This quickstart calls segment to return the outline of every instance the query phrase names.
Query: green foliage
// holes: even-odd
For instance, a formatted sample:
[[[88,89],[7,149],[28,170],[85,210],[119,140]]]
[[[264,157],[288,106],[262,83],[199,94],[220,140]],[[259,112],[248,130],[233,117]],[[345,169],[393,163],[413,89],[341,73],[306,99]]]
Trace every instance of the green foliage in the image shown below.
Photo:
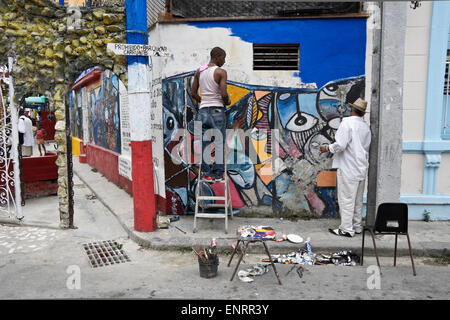
[[[426,209],[425,208],[423,215],[423,220],[426,222],[430,222],[431,220],[431,211]]]

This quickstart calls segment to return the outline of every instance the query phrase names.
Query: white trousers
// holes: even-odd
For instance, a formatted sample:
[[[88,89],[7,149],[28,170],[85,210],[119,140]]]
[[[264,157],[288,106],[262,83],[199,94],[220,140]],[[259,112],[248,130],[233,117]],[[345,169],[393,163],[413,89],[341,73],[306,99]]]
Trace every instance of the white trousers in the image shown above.
[[[348,179],[343,173],[341,169],[337,169],[337,193],[339,208],[341,219],[341,224],[339,228],[344,231],[349,233],[353,236],[357,232],[361,232],[362,228],[361,224],[362,220],[363,196],[365,185],[365,180],[360,181]]]

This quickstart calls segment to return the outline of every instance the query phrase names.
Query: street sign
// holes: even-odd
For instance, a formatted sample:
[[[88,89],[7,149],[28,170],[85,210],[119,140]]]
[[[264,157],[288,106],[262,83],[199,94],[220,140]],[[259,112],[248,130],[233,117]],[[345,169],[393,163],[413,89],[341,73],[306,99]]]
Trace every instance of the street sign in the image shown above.
[[[166,57],[171,55],[167,48],[168,47],[161,46],[157,47],[157,46],[134,44],[109,43],[108,43],[107,46],[107,51],[112,52],[117,55],[138,56],[153,56]]]

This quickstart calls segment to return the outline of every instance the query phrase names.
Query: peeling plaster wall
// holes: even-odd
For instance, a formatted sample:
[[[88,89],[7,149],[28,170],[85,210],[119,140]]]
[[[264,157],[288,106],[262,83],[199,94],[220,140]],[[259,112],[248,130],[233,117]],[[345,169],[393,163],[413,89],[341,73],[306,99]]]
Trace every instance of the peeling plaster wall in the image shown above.
[[[66,96],[74,80],[83,70],[96,65],[111,69],[126,83],[126,59],[121,56],[115,56],[106,52],[106,44],[110,42],[125,43],[125,13],[123,7],[107,7],[94,9],[66,7],[58,7],[53,0],[16,0],[6,1],[0,0],[0,64],[6,64],[8,55],[16,58],[16,63],[12,73],[15,89],[15,101],[18,106],[28,95],[44,95],[49,98],[51,109],[55,111],[57,121],[55,139],[57,144],[58,186],[59,207],[61,224],[63,228],[71,227],[72,219],[69,215],[69,196],[68,159],[72,155],[67,153],[66,124]]]

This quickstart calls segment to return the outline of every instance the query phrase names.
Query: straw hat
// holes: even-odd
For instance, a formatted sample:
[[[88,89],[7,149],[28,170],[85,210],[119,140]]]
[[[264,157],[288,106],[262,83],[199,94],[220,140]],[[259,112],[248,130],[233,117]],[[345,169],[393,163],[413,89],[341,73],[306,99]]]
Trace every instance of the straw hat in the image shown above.
[[[352,104],[353,103],[349,103],[350,106],[363,112],[365,112],[367,107],[367,105],[368,103],[364,100],[360,98],[359,98]]]

